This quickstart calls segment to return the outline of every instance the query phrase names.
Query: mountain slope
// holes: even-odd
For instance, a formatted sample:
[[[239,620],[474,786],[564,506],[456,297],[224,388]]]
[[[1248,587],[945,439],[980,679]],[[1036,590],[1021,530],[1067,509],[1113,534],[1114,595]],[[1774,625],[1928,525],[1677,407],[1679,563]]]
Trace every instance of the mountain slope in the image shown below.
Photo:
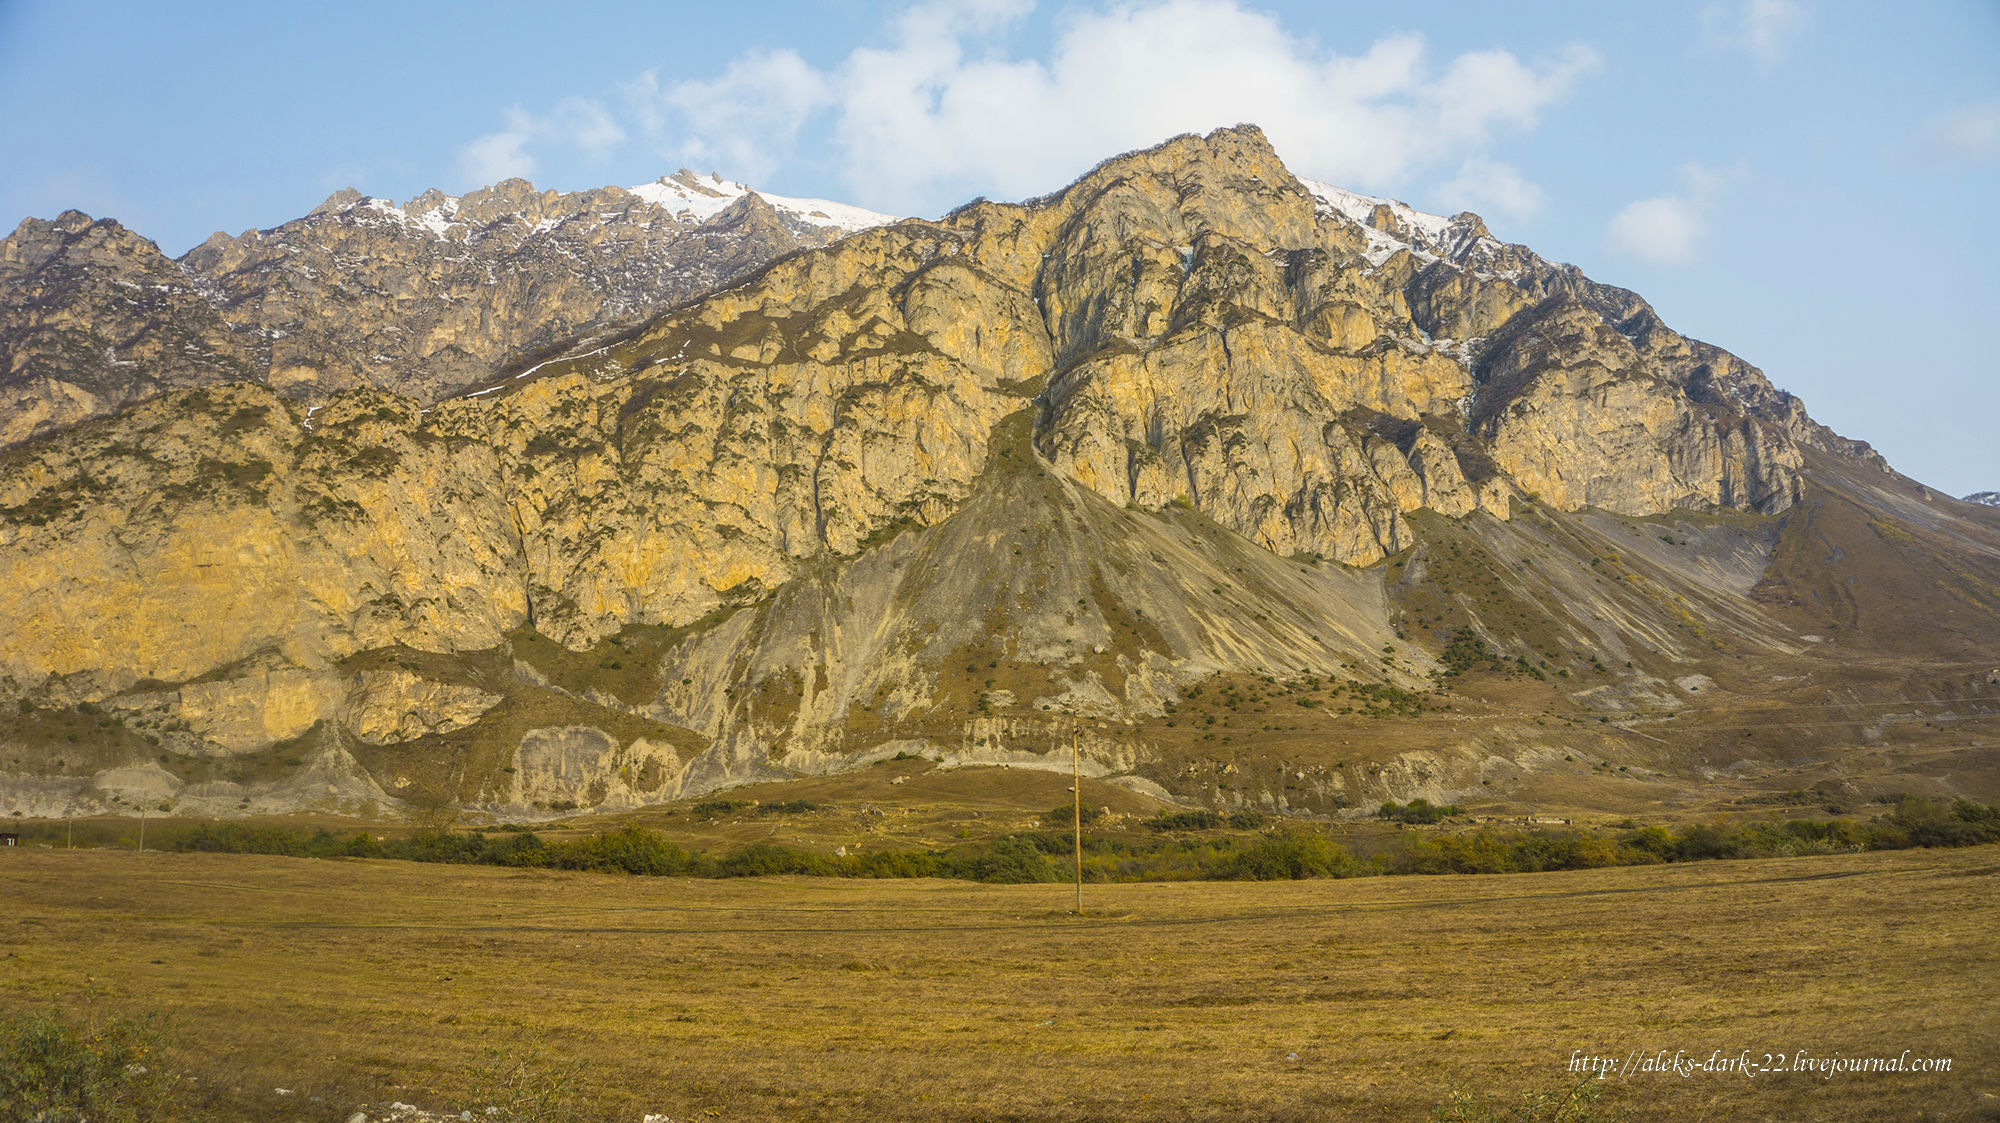
[[[1983,791],[1997,777],[1954,723],[1979,720],[2000,690],[1980,661],[2000,644],[2000,515],[1932,494],[1822,427],[1742,360],[1668,330],[1639,298],[1492,239],[1475,215],[1442,219],[1295,179],[1256,130],[1243,127],[1118,157],[1051,197],[872,228],[765,264],[730,287],[627,328],[604,325],[432,405],[364,386],[308,406],[249,383],[171,393],[0,454],[0,562],[19,580],[0,592],[0,674],[25,715],[11,726],[37,804],[161,791],[215,813],[288,801],[391,812],[460,803],[506,817],[671,800],[750,780],[840,770],[899,753],[1037,767],[1079,721],[1089,769],[1162,797],[1326,815],[1388,798],[1493,799],[1496,807],[1678,805],[1823,782],[1865,796],[1895,761],[1871,748],[1908,711],[1937,736],[1940,792]],[[1846,769],[1784,714],[1825,706],[1866,766]],[[37,740],[83,705],[104,712],[88,754]],[[272,758],[331,779],[301,783]]]

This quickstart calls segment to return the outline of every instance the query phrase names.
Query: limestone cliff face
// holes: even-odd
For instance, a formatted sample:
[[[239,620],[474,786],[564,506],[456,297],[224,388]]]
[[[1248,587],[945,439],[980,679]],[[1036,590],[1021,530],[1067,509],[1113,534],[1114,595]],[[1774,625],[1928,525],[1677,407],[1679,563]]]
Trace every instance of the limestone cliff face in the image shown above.
[[[1786,427],[1720,402],[1696,400],[1674,386],[1666,372],[1593,309],[1558,297],[1531,319],[1503,329],[1486,352],[1483,371],[1489,382],[1476,407],[1475,422],[1490,442],[1493,456],[1521,486],[1568,510],[1591,505],[1628,514],[1646,514],[1678,508],[1735,507],[1769,513],[1788,508],[1799,494],[1802,455]]]
[[[401,207],[347,196],[280,230],[211,241],[175,267],[115,228],[75,218],[9,241],[20,273],[122,289],[104,259],[156,283],[162,321],[211,315],[214,363],[155,380],[217,381],[238,361],[269,377],[171,391],[0,454],[0,683],[7,695],[144,713],[177,752],[229,756],[332,729],[325,753],[340,792],[415,792],[366,762],[405,744],[468,755],[498,737],[509,769],[448,796],[503,806],[666,799],[761,775],[836,767],[915,714],[964,712],[968,754],[1014,752],[1026,720],[1047,711],[1158,713],[1189,680],[1219,671],[1359,674],[1414,687],[1433,665],[1420,647],[1397,645],[1381,574],[1349,571],[1411,548],[1434,515],[1499,527],[1525,492],[1560,510],[1785,509],[1800,498],[1805,447],[1860,459],[1745,363],[1668,331],[1639,298],[1492,238],[1475,215],[1439,218],[1294,178],[1252,127],[1115,158],[1054,197],[871,228],[770,262],[772,252],[828,231],[752,194],[711,202],[704,285],[759,262],[731,287],[615,331],[690,272],[653,254],[695,236],[667,205],[622,189],[560,197],[515,181],[457,200],[428,196]],[[628,638],[658,633],[645,673],[610,693],[541,679],[451,676],[416,658],[351,671],[350,656],[393,649],[443,658],[509,651],[524,628],[621,675]],[[490,374],[504,355],[543,351]]]
[[[1253,129],[1175,139],[1155,150],[1110,162],[1059,195],[1019,209],[984,204],[953,216],[997,274],[1031,280],[1051,333],[1056,364],[1041,447],[1065,470],[1112,500],[1151,506],[1180,499],[1277,553],[1313,553],[1364,565],[1411,543],[1402,516],[1423,506],[1456,516],[1478,507],[1505,518],[1514,485],[1571,510],[1590,503],[1632,513],[1718,505],[1781,511],[1798,493],[1799,439],[1822,439],[1797,405],[1732,356],[1671,334],[1639,299],[1493,239],[1475,215],[1445,220],[1293,178]]]
[[[427,404],[489,375],[496,368],[583,333],[629,324],[803,247],[821,245],[862,224],[885,219],[859,212],[828,215],[794,199],[779,206],[738,185],[684,171],[655,184],[558,194],[514,179],[457,198],[430,191],[400,206],[344,189],[305,217],[270,230],[215,235],[176,261],[117,224],[70,212],[52,222],[28,219],[0,247],[0,447],[104,414],[169,388],[258,380],[307,403],[349,388],[373,385]]]

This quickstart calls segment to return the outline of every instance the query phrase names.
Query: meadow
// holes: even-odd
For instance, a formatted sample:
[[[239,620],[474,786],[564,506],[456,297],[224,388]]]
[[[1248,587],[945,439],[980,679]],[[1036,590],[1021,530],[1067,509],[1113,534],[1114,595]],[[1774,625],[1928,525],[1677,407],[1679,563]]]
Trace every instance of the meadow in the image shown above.
[[[1507,1103],[1574,1084],[1579,1057],[1743,1058],[1757,1066],[1836,1058],[1950,1058],[1945,1072],[1617,1072],[1604,1082],[1593,1119],[2000,1119],[2000,1020],[1991,1016],[2000,963],[1993,946],[1996,851],[1985,846],[1515,874],[1089,885],[1080,916],[1069,885],[774,877],[716,880],[348,859],[20,848],[0,851],[8,935],[0,997],[11,1018],[59,1006],[75,1020],[160,1011],[168,1024],[161,1071],[179,1071],[189,1110],[215,1119],[337,1121],[393,1101],[471,1112],[530,1085],[549,1093],[532,1105],[545,1119],[1004,1120],[1425,1120],[1457,1090]]]

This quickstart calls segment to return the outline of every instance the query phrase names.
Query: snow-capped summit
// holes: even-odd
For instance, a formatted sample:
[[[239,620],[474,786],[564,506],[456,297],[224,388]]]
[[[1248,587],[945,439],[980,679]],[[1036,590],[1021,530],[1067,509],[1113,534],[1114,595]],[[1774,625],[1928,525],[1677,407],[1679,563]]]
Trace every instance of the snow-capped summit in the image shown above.
[[[1419,211],[1398,200],[1359,194],[1322,182],[1303,178],[1299,181],[1317,198],[1345,216],[1364,225],[1371,225],[1378,207],[1387,207],[1406,229],[1418,232],[1433,242],[1442,236],[1451,223],[1450,218]]]
[[[1984,491],[1971,494],[1964,497],[1964,501],[1986,505],[2000,507],[2000,492],[1992,491]]]
[[[1499,250],[1502,244],[1492,238],[1478,217],[1467,212],[1450,218],[1417,210],[1398,200],[1360,194],[1318,181],[1303,178],[1299,180],[1321,204],[1321,213],[1334,212],[1365,228],[1369,244],[1367,255],[1371,265],[1380,265],[1398,251],[1407,249],[1424,261],[1440,257],[1462,260],[1469,249]]]
[[[726,180],[716,174],[700,175],[684,168],[671,176],[663,176],[657,181],[628,188],[630,192],[673,213],[680,218],[698,223],[710,218],[754,190],[743,183]],[[837,229],[844,234],[893,223],[896,217],[829,200],[792,198],[761,191],[754,192],[775,209],[815,226]]]

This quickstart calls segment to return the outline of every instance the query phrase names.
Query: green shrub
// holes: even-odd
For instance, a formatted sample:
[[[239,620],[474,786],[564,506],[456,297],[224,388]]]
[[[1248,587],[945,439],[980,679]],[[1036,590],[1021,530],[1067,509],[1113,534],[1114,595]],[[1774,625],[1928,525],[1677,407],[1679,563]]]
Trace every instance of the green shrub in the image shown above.
[[[867,878],[926,878],[943,876],[938,856],[930,853],[910,851],[886,851],[852,856],[845,859],[844,873],[848,876]]]
[[[716,877],[748,877],[790,874],[813,876],[826,876],[835,872],[826,857],[813,852],[794,849],[768,842],[757,842],[744,850],[718,861],[716,865]]]
[[[1446,675],[1460,675],[1483,663],[1489,670],[1498,671],[1502,668],[1498,656],[1471,627],[1463,627],[1456,630],[1449,644],[1439,655],[1439,661],[1447,668]]]
[[[1221,828],[1225,822],[1224,817],[1216,811],[1204,809],[1172,813],[1161,811],[1146,825],[1155,831],[1180,830],[1209,830]]]
[[[1961,799],[1953,803],[1948,810],[1932,802],[1914,797],[1903,797],[1889,818],[1891,824],[1905,835],[1909,845],[1924,847],[1957,847],[2000,841],[2000,805],[1984,806]]]
[[[1041,816],[1042,823],[1051,828],[1074,827],[1078,819],[1077,807],[1073,804],[1063,804],[1044,812]],[[1102,817],[1105,812],[1103,808],[1084,806],[1080,808],[1081,824],[1088,825]]]
[[[1651,856],[1656,860],[1668,860],[1675,855],[1675,839],[1663,827],[1651,826],[1639,829],[1634,833],[1621,841],[1624,846]]]
[[[179,1096],[178,1077],[166,1070],[160,1052],[165,1040],[156,1015],[73,1020],[60,1008],[12,1016],[0,1025],[0,1120],[9,1123],[130,1123],[186,1119],[191,1115]]]
[[[1741,836],[1718,826],[1699,824],[1691,827],[1676,842],[1673,855],[1676,861],[1689,861],[1736,858],[1748,856],[1748,848]]]
[[[1905,798],[1887,819],[1868,822],[1797,820],[1744,826],[1694,825],[1678,836],[1654,825],[1613,838],[1565,831],[1503,835],[1484,829],[1460,833],[1406,832],[1366,870],[1339,846],[1288,827],[1262,839],[1212,834],[1138,840],[1084,836],[1086,880],[1111,881],[1341,877],[1376,871],[1396,874],[1505,873],[1690,861],[2000,843],[2000,807]],[[163,849],[328,858],[349,857],[613,872],[647,876],[736,877],[787,874],[847,877],[946,877],[995,882],[1066,881],[1074,842],[1069,807],[1050,809],[1051,829],[987,841],[970,841],[942,851],[889,851],[839,857],[763,843],[721,859],[688,851],[634,824],[605,833],[552,842],[523,827],[486,828],[495,834],[426,829],[400,839],[271,825],[207,824],[164,829]],[[1255,812],[1199,810],[1159,814],[1147,824],[1160,832],[1261,828],[1266,817]],[[1383,815],[1403,821],[1429,821],[1458,811],[1414,799],[1410,805],[1384,804]],[[748,805],[746,801],[710,801],[724,811]],[[31,826],[29,836],[57,842],[62,834],[39,835]],[[788,812],[805,800],[770,806]]]
[[[994,883],[1036,883],[1063,880],[1063,871],[1047,859],[1032,840],[1016,837],[1007,837],[984,843],[955,848],[939,858],[938,876]]]
[[[1226,879],[1253,880],[1291,880],[1358,876],[1361,867],[1346,849],[1319,836],[1287,830],[1237,852],[1217,869],[1214,876]]]
[[[1435,806],[1419,796],[1406,806],[1392,801],[1385,802],[1378,811],[1379,818],[1414,824],[1425,824],[1436,823],[1447,817],[1461,814],[1461,807],[1455,804]]]
[[[530,843],[540,847],[546,856],[542,863],[553,868],[615,872],[646,876],[716,876],[709,863],[700,856],[690,854],[656,833],[635,825],[628,825],[617,830],[557,844],[543,844],[534,835],[522,835],[511,841],[523,856],[533,852]]]

